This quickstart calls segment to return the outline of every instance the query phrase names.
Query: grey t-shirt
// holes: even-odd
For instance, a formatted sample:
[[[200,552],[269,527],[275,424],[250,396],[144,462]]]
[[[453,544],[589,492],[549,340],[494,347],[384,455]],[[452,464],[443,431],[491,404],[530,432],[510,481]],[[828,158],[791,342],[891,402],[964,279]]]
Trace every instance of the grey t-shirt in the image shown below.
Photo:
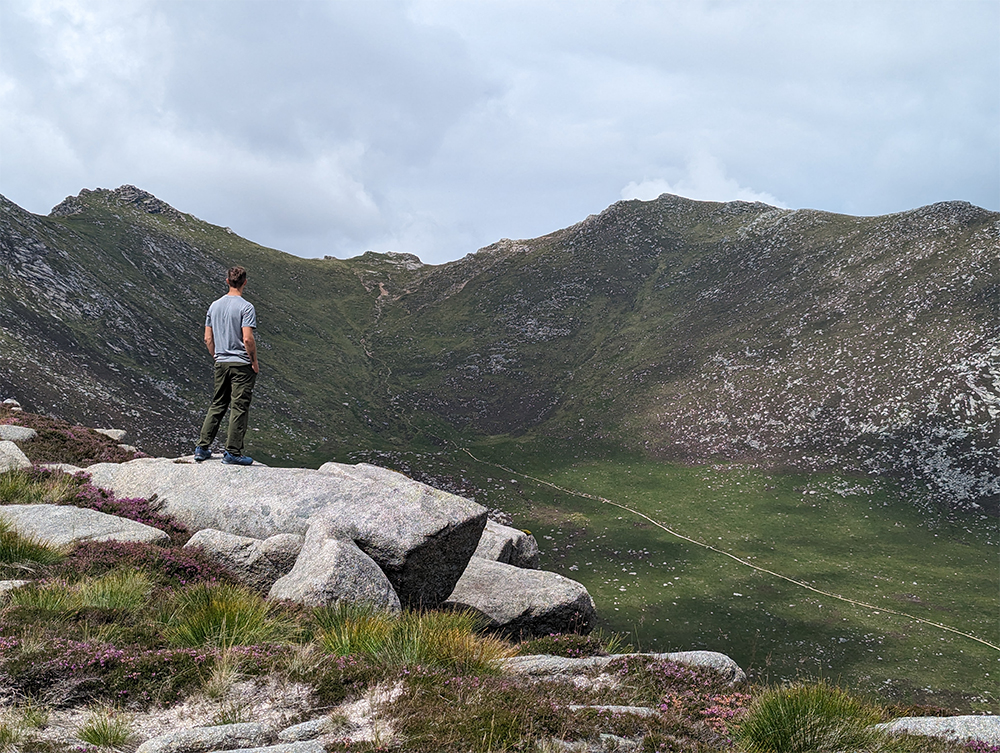
[[[240,296],[225,295],[212,303],[208,309],[205,327],[212,327],[215,349],[215,361],[219,363],[241,363],[250,364],[251,360],[243,342],[242,327],[257,328],[256,316],[254,306]]]

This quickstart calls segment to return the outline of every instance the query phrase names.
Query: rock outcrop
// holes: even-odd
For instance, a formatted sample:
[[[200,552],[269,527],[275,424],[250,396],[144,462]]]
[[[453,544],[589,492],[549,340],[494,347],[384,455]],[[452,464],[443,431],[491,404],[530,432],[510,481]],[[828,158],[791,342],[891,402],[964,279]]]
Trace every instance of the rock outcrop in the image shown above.
[[[612,661],[628,658],[638,658],[654,661],[667,661],[692,667],[704,667],[719,673],[725,677],[731,685],[741,684],[747,680],[747,675],[735,661],[725,654],[708,651],[685,651],[680,652],[637,654],[621,654],[576,658],[542,655],[515,656],[504,661],[503,666],[505,670],[541,678],[580,674],[596,670],[602,672]]]
[[[450,594],[476,548],[486,522],[486,509],[470,501],[411,480],[404,475],[371,466],[339,466],[329,463],[321,470],[247,467],[186,463],[161,458],[136,460],[121,464],[99,464],[88,467],[92,482],[121,496],[157,497],[164,511],[193,530],[211,528],[242,536],[264,539],[279,533],[305,534],[314,523],[323,527],[317,541],[333,538],[352,541],[381,568],[404,605],[437,606]]]
[[[31,467],[31,462],[20,448],[12,441],[8,440],[0,441],[0,472],[23,469]]]
[[[306,537],[306,543],[291,572],[276,581],[269,591],[269,598],[289,600],[312,606],[321,606],[340,602],[365,603],[389,612],[399,612],[401,608],[400,599],[389,580],[373,559],[369,557],[350,539],[325,535],[325,529],[319,525],[312,525]]]
[[[881,730],[892,733],[939,737],[958,742],[979,741],[992,745],[1000,745],[1000,716],[965,715],[946,717],[904,717],[876,726]]]

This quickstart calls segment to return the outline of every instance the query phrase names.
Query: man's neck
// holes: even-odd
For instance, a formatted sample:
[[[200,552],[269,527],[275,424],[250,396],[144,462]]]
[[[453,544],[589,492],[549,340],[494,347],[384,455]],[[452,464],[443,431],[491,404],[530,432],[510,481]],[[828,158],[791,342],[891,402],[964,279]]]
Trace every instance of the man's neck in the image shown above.
[[[230,287],[227,295],[232,296],[242,296],[242,289],[234,288]]]

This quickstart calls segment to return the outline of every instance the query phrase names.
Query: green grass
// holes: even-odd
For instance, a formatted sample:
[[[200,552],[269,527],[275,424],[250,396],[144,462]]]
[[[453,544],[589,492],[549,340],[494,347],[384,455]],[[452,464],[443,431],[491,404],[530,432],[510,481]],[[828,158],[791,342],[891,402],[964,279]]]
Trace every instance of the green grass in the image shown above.
[[[458,612],[408,611],[398,616],[379,611],[369,606],[342,603],[336,606],[316,610],[315,619],[320,629],[318,641],[325,650],[338,656],[360,655],[372,659],[385,666],[396,667],[419,665],[469,673],[493,673],[497,671],[499,660],[513,655],[514,649],[503,640],[479,634],[477,621],[472,615]]]
[[[59,581],[37,582],[16,590],[11,594],[10,603],[15,606],[34,608],[52,611],[66,611],[92,608],[121,611],[125,615],[139,611],[146,606],[153,589],[153,584],[149,575],[140,571],[130,570],[117,570],[95,578],[85,578],[74,584]]]
[[[589,455],[570,445],[502,441],[471,447],[476,456],[563,487],[618,502],[717,552],[675,536],[633,512],[537,483],[526,477],[472,460],[462,452],[383,457],[388,466],[423,470],[426,480],[465,485],[481,504],[512,512],[516,526],[531,529],[542,547],[542,567],[582,582],[595,599],[603,627],[624,634],[637,649],[659,651],[706,649],[728,653],[760,682],[827,678],[898,703],[923,703],[970,712],[1000,711],[996,688],[997,651],[971,639],[887,610],[946,625],[996,644],[999,576],[985,561],[996,561],[997,521],[984,517],[964,516],[953,522],[888,483],[831,474],[794,474],[743,466],[677,466],[619,454]],[[863,606],[827,596],[731,559],[727,554],[817,589],[872,606]]]
[[[238,646],[290,640],[294,633],[294,625],[274,604],[266,601],[257,593],[245,587],[219,583],[206,583],[185,588],[174,597],[166,623],[166,635],[171,644],[186,647],[210,647],[226,649]]]
[[[735,741],[747,753],[831,753],[847,750],[859,753],[884,749],[884,736],[874,731],[872,726],[882,720],[882,712],[877,708],[863,702],[839,688],[823,683],[805,685],[801,684],[768,690],[756,698],[737,727]]]
[[[61,550],[47,545],[31,537],[21,535],[4,519],[0,517],[0,578],[14,578],[30,576],[41,566],[54,564],[60,561],[64,556]],[[4,474],[0,474],[1,480]]]
[[[77,737],[83,742],[103,748],[114,750],[119,749],[127,743],[132,736],[131,726],[127,718],[116,713],[110,709],[98,709],[93,712],[77,732]]]

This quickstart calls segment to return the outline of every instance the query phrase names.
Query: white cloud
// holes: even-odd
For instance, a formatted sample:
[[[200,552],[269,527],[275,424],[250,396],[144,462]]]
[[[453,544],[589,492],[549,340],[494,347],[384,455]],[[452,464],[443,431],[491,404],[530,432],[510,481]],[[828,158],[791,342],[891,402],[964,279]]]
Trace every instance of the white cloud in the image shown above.
[[[731,201],[762,202],[776,207],[787,208],[785,204],[769,193],[755,190],[741,185],[733,178],[727,176],[721,164],[711,155],[703,153],[694,157],[688,162],[685,174],[673,183],[659,178],[645,179],[640,182],[630,182],[621,191],[621,198],[626,200],[630,199],[651,200],[664,193],[673,194],[700,201],[726,202]]]

